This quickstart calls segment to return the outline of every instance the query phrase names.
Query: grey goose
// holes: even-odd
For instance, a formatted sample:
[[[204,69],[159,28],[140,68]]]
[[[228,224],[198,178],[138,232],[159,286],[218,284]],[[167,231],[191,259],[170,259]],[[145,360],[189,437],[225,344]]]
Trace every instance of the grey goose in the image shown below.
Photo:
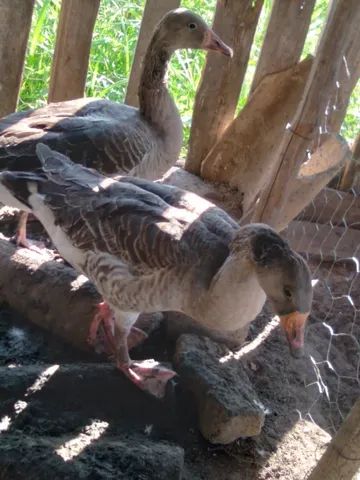
[[[248,324],[261,310],[267,297],[275,313],[279,316],[293,356],[300,356],[303,349],[305,324],[311,307],[312,297],[311,275],[304,259],[298,254],[269,226],[262,224],[251,224],[240,226],[222,210],[195,194],[170,186],[124,175],[115,180],[71,161],[63,155],[39,143],[37,150],[44,172],[1,172],[0,177],[0,200],[35,214],[44,226],[57,249],[66,260],[94,283],[106,303],[100,305],[91,329],[91,336],[95,333],[100,321],[104,323],[112,340],[118,366],[139,387],[159,397],[164,395],[166,381],[175,373],[155,365],[133,363],[127,349],[139,340],[139,332],[132,328],[140,313],[171,311],[183,312],[204,326],[221,331],[234,331]],[[109,327],[114,314],[114,335]]]
[[[166,81],[166,74],[169,61],[175,50],[184,48],[214,50],[228,56],[232,55],[231,49],[211,30],[200,16],[186,9],[180,8],[166,14],[155,29],[144,59],[139,89],[139,109],[103,99],[83,98],[51,104],[38,109],[14,113],[0,120],[0,170],[31,171],[40,166],[35,150],[36,144],[40,141],[65,154],[74,161],[108,174],[128,174],[149,179],[159,178],[165,172],[177,161],[182,143],[182,122],[177,108],[167,88]],[[29,246],[26,237],[27,214],[25,212],[20,219],[16,239],[18,244]]]

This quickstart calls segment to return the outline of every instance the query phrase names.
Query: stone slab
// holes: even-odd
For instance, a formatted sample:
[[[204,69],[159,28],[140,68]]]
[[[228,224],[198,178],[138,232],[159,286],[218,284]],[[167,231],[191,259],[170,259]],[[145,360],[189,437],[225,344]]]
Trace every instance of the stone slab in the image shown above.
[[[177,371],[183,384],[194,393],[198,405],[199,427],[204,437],[212,443],[228,444],[240,437],[256,436],[260,433],[264,422],[265,410],[260,401],[257,394],[251,384],[243,365],[223,346],[213,342],[208,338],[189,334],[185,334],[178,339],[174,359]]]

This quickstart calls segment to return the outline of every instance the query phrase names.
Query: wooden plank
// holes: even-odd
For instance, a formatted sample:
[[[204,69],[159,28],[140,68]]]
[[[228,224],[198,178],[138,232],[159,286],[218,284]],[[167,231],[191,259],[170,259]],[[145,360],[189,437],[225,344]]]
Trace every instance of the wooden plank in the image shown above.
[[[331,118],[337,107],[337,99],[343,81],[349,73],[343,67],[343,60],[344,52],[354,43],[360,45],[360,3],[356,0],[333,0],[328,20],[321,38],[314,64],[307,83],[303,97],[291,126],[287,131],[279,148],[277,165],[274,172],[270,172],[273,179],[261,198],[256,212],[253,218],[254,221],[262,221],[271,225],[276,225],[281,217],[282,211],[287,202],[289,191],[289,181],[296,175],[300,165],[306,160],[308,149],[313,150],[328,137],[328,127],[331,123]],[[360,64],[360,49],[357,48],[357,58]]]
[[[358,399],[335,436],[332,440],[316,466],[307,479],[308,480],[354,480],[356,475],[360,470],[360,399]]]
[[[226,211],[230,215],[236,220],[240,220],[243,214],[243,199],[241,193],[236,191],[226,184],[215,185],[205,181],[197,175],[192,174],[181,167],[175,166],[168,170],[164,176],[158,182],[174,186],[196,194]],[[197,206],[201,209],[201,204]]]
[[[345,117],[351,95],[359,80],[360,76],[360,51],[359,47],[360,43],[360,29],[355,27],[353,34],[349,33],[349,39],[344,45],[341,61],[339,67],[339,73],[335,86],[338,87],[332,91],[332,98],[328,98],[330,106],[332,103],[336,107],[328,117],[327,126],[328,131],[339,132],[342,124]],[[360,2],[357,2],[354,8],[360,9]],[[345,2],[344,7],[349,8],[348,4]],[[358,15],[358,11],[353,13]]]
[[[252,92],[258,85],[261,80],[267,75],[287,69],[294,65],[299,61],[310,23],[315,0],[293,0],[291,1],[275,0],[273,6],[269,23],[256,69],[251,89]]]
[[[178,7],[182,1],[179,0],[147,0],[145,6],[140,29],[136,48],[129,79],[127,89],[125,100],[126,104],[138,107],[138,90],[142,68],[142,63],[147,49],[156,25],[163,16],[169,11]]]
[[[83,350],[94,350],[87,342],[90,325],[96,312],[96,307],[101,299],[93,284],[84,276],[79,274],[71,267],[62,261],[55,260],[53,251],[44,249],[41,253],[24,248],[18,248],[0,233],[0,301],[6,303],[33,323],[57,335],[74,346]],[[156,314],[144,314],[139,317],[136,324],[148,334],[159,324]]]
[[[253,211],[258,197],[267,186],[269,181],[269,172],[272,168],[273,162],[277,162],[277,148],[283,137],[286,124],[293,118],[302,95],[312,66],[312,59],[307,59],[286,70],[266,76],[260,83],[258,87],[240,113],[231,123],[201,164],[201,177],[207,180],[228,184],[243,195],[243,207],[245,213]]]
[[[21,82],[27,44],[29,35],[34,4],[34,0],[1,0],[0,3],[0,118],[14,112],[16,109]]]
[[[300,169],[298,175],[289,182],[287,201],[283,208],[280,216],[274,221],[273,226],[276,230],[281,230],[301,212],[316,196],[320,191],[324,189],[329,182],[344,165],[351,156],[351,151],[346,141],[339,135],[332,134],[319,146],[312,155],[310,160],[302,164]],[[327,221],[331,221],[332,216],[330,215]],[[340,197],[338,202],[337,207],[340,202]]]
[[[345,226],[345,225],[354,229],[360,230],[360,197],[351,193],[343,192],[329,188],[324,188],[303,211],[299,217],[299,220],[305,220],[321,224],[330,224],[337,226]]]
[[[353,151],[353,158],[346,163],[345,167],[340,180],[339,185],[339,189],[345,191],[355,188],[356,190],[360,190],[360,132],[354,142],[352,149]]]
[[[100,298],[93,285],[83,276],[79,276],[74,269],[63,263],[56,262],[51,254],[46,252],[40,253],[25,249],[18,249],[0,234],[0,299],[9,305],[32,322],[58,335],[75,346],[82,349],[90,349],[86,341],[91,321],[96,311],[96,306]]]
[[[293,249],[299,252],[318,257],[326,261],[332,261],[342,259],[355,257],[360,260],[360,231],[345,227],[333,226],[326,224],[317,224],[312,222],[302,221],[292,221],[289,225],[281,234],[287,239]]]
[[[218,0],[213,26],[214,31],[228,44],[233,48],[234,54],[233,59],[228,59],[223,56],[208,54],[206,63],[196,97],[193,115],[188,157],[186,161],[185,168],[192,173],[199,174],[202,161],[227,127],[233,120],[243,80],[245,75],[253,39],[264,0],[232,0],[224,1]]]
[[[62,3],[57,34],[55,51],[52,66],[50,85],[48,98],[49,102],[54,102],[67,100],[82,97],[84,93],[93,31],[98,11],[100,0],[62,0]]]

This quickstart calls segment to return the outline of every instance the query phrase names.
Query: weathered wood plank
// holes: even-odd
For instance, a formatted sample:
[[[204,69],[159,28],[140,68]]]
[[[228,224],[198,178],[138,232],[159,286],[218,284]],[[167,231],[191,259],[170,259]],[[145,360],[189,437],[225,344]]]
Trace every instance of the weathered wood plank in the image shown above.
[[[329,182],[345,164],[352,155],[349,146],[345,140],[339,135],[332,134],[319,146],[312,155],[310,160],[302,164],[297,176],[289,181],[287,201],[283,208],[280,216],[274,221],[273,226],[276,230],[281,230],[301,212],[315,197],[318,193],[324,189]],[[331,214],[327,220],[331,222]]]
[[[201,176],[209,181],[226,183],[235,188],[243,195],[243,202],[244,212],[252,211],[261,192],[267,187],[269,180],[269,173],[273,167],[273,163],[277,161],[277,149],[283,137],[286,125],[293,118],[302,95],[311,69],[312,59],[309,58],[286,70],[265,77],[240,113],[232,122],[201,164]]]
[[[333,226],[326,224],[317,224],[312,222],[302,221],[292,221],[282,234],[289,242],[292,248],[300,253],[304,253],[318,257],[325,261],[331,261],[354,257],[360,259],[360,231],[345,227]]]
[[[62,0],[62,3],[57,34],[55,51],[52,66],[50,85],[48,98],[49,102],[54,102],[67,100],[82,97],[84,93],[93,31],[98,11],[100,0]]]
[[[299,166],[307,159],[307,149],[313,150],[328,137],[328,125],[331,125],[333,113],[336,109],[338,104],[337,99],[343,81],[349,73],[343,67],[343,56],[353,43],[360,45],[360,30],[358,26],[360,22],[360,3],[356,0],[333,0],[328,20],[320,41],[315,61],[306,86],[302,101],[300,103],[291,128],[287,130],[278,150],[278,159],[269,187],[263,194],[253,219],[274,225],[279,222],[284,207],[288,199],[290,179],[296,176]],[[357,48],[357,58],[360,64],[360,49]]]
[[[132,106],[138,107],[138,90],[142,68],[142,64],[144,57],[155,27],[161,18],[169,11],[178,7],[182,1],[178,0],[147,0],[145,6],[143,16],[132,66],[127,88],[125,103]]]
[[[55,262],[51,255],[42,254],[26,249],[18,249],[1,235],[0,240],[0,298],[35,324],[51,331],[77,347],[84,349],[89,349],[86,341],[91,321],[95,313],[95,306],[100,298],[92,284],[84,277],[77,274],[74,269],[62,263]]]
[[[16,109],[21,82],[26,49],[31,23],[32,15],[34,4],[34,0],[1,0],[0,3],[0,118],[14,112]]]
[[[360,193],[360,133],[359,133],[352,147],[353,154],[353,158],[349,160],[346,164],[339,183],[339,189],[345,191],[349,190],[353,188],[359,191],[359,195]]]
[[[233,48],[234,54],[233,59],[227,59],[223,56],[210,54],[208,56],[196,97],[193,116],[188,155],[185,168],[192,173],[199,174],[202,161],[219,138],[229,124],[233,120],[241,88],[246,71],[252,43],[262,6],[264,0],[230,0],[226,1],[218,0],[213,27],[215,32],[228,44]]]
[[[330,222],[333,226],[350,228],[356,230],[360,230],[360,198],[359,196],[329,188],[324,188],[314,199],[301,213],[297,220],[299,225],[315,224],[331,226]],[[236,220],[242,223],[246,223],[246,219],[243,216],[243,199],[241,194],[225,184],[214,184],[203,180],[197,176],[190,173],[180,167],[176,166],[170,169],[162,178],[158,183],[165,183],[197,194],[221,208],[229,214]],[[311,235],[313,232],[313,227],[311,227]],[[293,221],[290,225],[296,225]]]
[[[293,0],[291,1],[275,0],[273,6],[269,23],[256,69],[252,84],[251,91],[255,90],[261,80],[267,75],[287,69],[295,64],[299,61],[308,30],[315,1],[316,0]]]
[[[353,480],[360,469],[360,399],[358,399],[337,433],[330,443],[325,452],[316,466],[309,476],[307,480]]]
[[[299,220],[306,220],[314,223],[325,224],[330,224],[337,226],[345,226],[345,225],[354,229],[360,230],[360,196],[354,195],[352,193],[344,192],[329,188],[324,188],[303,211],[299,217]]]
[[[164,183],[195,193],[224,210],[237,220],[241,219],[243,212],[243,197],[240,192],[225,184],[220,184],[216,185],[206,181],[196,175],[190,173],[178,166],[173,166],[159,181],[159,183]]]

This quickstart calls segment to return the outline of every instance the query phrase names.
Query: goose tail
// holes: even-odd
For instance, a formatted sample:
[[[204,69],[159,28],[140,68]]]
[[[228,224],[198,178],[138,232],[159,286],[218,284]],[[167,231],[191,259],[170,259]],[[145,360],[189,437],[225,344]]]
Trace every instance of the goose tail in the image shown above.
[[[42,143],[38,143],[36,147],[36,153],[42,165],[42,167],[47,177],[52,181],[60,185],[65,185],[70,186],[70,184],[89,187],[91,188],[99,183],[103,176],[95,170],[83,166],[72,161],[65,155],[50,148],[46,145]]]
[[[5,205],[23,210],[29,212],[33,211],[30,201],[31,195],[39,192],[41,186],[46,180],[44,176],[40,173],[30,172],[15,172],[5,171],[0,173],[0,202]]]

